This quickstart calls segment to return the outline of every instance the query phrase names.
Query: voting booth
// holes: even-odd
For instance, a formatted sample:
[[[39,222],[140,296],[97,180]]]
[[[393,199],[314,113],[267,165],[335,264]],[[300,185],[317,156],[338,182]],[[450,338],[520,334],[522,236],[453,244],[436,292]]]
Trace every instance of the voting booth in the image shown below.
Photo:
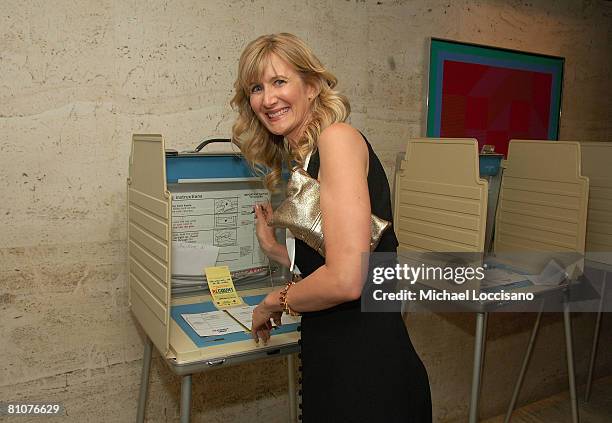
[[[483,253],[484,248],[487,207],[488,183],[479,177],[478,146],[476,139],[426,138],[409,140],[404,159],[400,162],[395,181],[395,207],[394,212],[396,232],[399,242],[398,253],[417,251],[440,252],[468,252]]]
[[[582,157],[582,173],[589,178],[590,186],[588,204],[588,215],[586,233],[586,257],[589,261],[604,264],[612,267],[612,142],[580,142]]]
[[[568,285],[582,273],[589,198],[589,179],[581,173],[581,148],[577,142],[530,140],[510,140],[508,158],[500,163],[502,168],[499,172],[500,157],[479,157],[476,139],[459,139],[429,138],[408,140],[405,156],[398,162],[395,181],[394,226],[399,241],[398,256],[420,254],[425,257],[441,253],[451,254],[472,253],[482,257],[487,269],[477,289],[490,292],[502,290],[515,293],[532,293],[540,305],[560,298],[563,309],[566,351],[572,415],[572,421],[578,422],[569,302],[567,298]],[[589,212],[593,218],[588,228],[587,243],[593,253],[609,251],[610,215],[603,210],[610,210],[609,174],[605,159],[599,159],[597,169],[599,179],[593,194]],[[478,422],[480,388],[484,360],[488,313],[508,304],[503,301],[473,301],[465,306],[476,311],[473,365],[468,422]],[[543,312],[540,308],[506,416],[508,422],[517,400]],[[496,189],[490,203],[488,185],[483,177],[500,176],[499,198]],[[600,145],[594,147],[588,159],[594,161],[612,150]],[[548,278],[548,263],[553,260],[559,266],[561,279]],[[425,288],[449,289],[436,281],[418,281]],[[492,232],[493,252],[489,253],[487,232]]]
[[[250,310],[246,307],[258,304],[270,290],[284,284],[289,275],[287,269],[267,260],[257,241],[253,205],[269,200],[269,195],[258,176],[254,175],[242,155],[231,153],[206,154],[197,152],[181,153],[166,151],[162,135],[135,134],[133,138],[129,164],[128,193],[128,244],[129,300],[132,312],[151,342],[177,375],[188,375],[211,368],[270,356],[297,352],[297,320],[289,321],[274,329],[267,345],[256,345],[250,333]],[[211,296],[207,270],[223,268],[232,276],[236,295],[229,307],[220,307]],[[190,377],[186,397],[181,396],[181,421],[189,421]],[[146,395],[147,352],[145,346],[145,365],[143,369],[143,383]],[[143,420],[144,406],[142,387],[139,420]]]
[[[585,392],[585,401],[589,400],[594,372],[603,312],[610,311],[611,298],[609,284],[612,272],[612,142],[580,142],[582,157],[582,173],[588,177],[590,182],[586,236],[586,252],[585,273],[588,273],[589,277],[600,282],[599,289],[599,301],[589,363],[589,367]]]
[[[465,266],[481,266],[484,254],[488,191],[488,182],[480,178],[479,171],[478,145],[476,139],[430,138],[408,140],[405,155],[398,164],[395,180],[394,195],[394,227],[399,243],[397,251],[399,263],[418,267],[422,263],[432,266],[446,267],[448,263],[461,263]],[[463,291],[468,285],[471,289],[480,290],[480,281],[474,279],[461,286],[454,286],[441,279],[418,282],[428,288],[452,290],[456,287]]]
[[[526,269],[540,269],[545,267],[546,263],[553,259],[561,264],[572,279],[582,272],[584,255],[589,184],[588,178],[581,173],[581,151],[579,143],[566,141],[518,140],[509,140],[508,158],[505,162],[495,226],[494,251],[497,255],[508,252],[521,253],[512,257],[514,266]]]

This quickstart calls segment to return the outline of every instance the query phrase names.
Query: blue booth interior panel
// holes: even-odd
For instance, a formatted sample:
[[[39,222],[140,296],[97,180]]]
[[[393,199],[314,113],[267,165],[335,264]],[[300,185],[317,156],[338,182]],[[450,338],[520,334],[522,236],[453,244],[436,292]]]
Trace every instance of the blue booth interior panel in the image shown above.
[[[235,178],[256,177],[248,164],[242,156],[235,154],[226,154],[192,155],[184,154],[186,155],[170,156],[166,156],[166,167],[167,183],[177,183],[179,179],[201,179],[224,178]]]
[[[501,154],[481,154],[479,157],[479,171],[481,177],[490,176],[494,176],[498,174],[501,162],[504,156]]]
[[[200,348],[252,339],[251,333],[241,332],[228,334],[221,336],[217,336],[203,337],[199,336],[183,318],[180,314],[191,314],[218,311],[211,301],[201,303],[172,306],[171,311],[171,315],[174,320],[190,338],[194,344]],[[271,333],[271,337],[276,334],[293,332],[297,330],[298,323],[289,324],[274,328]],[[255,305],[261,302],[265,297],[265,295],[243,297],[243,299],[247,305]]]

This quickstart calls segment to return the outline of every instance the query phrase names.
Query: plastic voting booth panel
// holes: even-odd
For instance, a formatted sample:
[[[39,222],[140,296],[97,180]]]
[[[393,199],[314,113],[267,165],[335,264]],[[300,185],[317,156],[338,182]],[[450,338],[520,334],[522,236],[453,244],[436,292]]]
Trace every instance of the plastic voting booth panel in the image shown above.
[[[497,255],[518,253],[513,256],[514,265],[537,273],[553,258],[569,267],[572,263],[567,263],[584,254],[585,248],[586,221],[589,186],[588,178],[581,174],[581,156],[580,145],[576,142],[531,140],[511,140],[505,165],[496,219],[494,250]]]
[[[213,266],[229,266],[237,293],[246,305],[256,305],[272,287],[282,285],[287,278],[287,270],[269,263],[259,246],[254,229],[253,204],[268,200],[269,196],[258,177],[254,176],[243,158],[239,154],[166,153],[162,135],[133,135],[129,167],[128,190],[129,297],[133,313],[157,349],[168,359],[179,365],[210,360],[221,363],[237,362],[295,345],[298,339],[295,322],[275,329],[267,346],[256,346],[247,330],[225,334],[203,335],[190,325],[186,316],[218,311],[212,301],[203,269]]]
[[[612,266],[612,143],[606,142],[581,142],[582,164],[582,173],[589,178],[589,194],[586,237],[586,258],[593,261],[602,263]]]
[[[169,245],[171,240],[170,231],[170,195],[166,187],[166,173],[163,141],[160,135],[139,135],[134,136],[130,158],[128,185],[128,254],[129,280],[129,300],[134,314],[153,343],[162,354],[169,354],[170,268]]]
[[[476,139],[439,139],[429,138],[409,140],[405,156],[396,174],[395,189],[395,227],[399,242],[398,254],[415,251],[427,252],[474,253],[482,253],[484,248],[488,182],[479,178],[479,162],[478,145]]]
[[[409,140],[405,157],[399,164],[395,179],[394,225],[398,239],[398,259],[401,265],[445,267],[449,265],[472,266],[482,266],[487,214],[488,182],[479,178],[479,164],[478,145],[476,139],[437,139],[430,138]],[[436,289],[449,289],[450,285],[444,280],[419,282]],[[456,289],[480,289],[479,280],[473,280]]]

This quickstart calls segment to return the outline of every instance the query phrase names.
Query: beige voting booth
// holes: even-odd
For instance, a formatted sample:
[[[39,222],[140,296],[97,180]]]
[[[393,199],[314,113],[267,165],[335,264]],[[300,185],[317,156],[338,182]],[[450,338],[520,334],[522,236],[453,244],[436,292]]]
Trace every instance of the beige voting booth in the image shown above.
[[[586,222],[589,187],[588,178],[582,175],[579,143],[546,141],[512,140],[509,146],[508,159],[504,161],[500,192],[496,211],[494,237],[494,256],[486,259],[496,267],[499,258],[513,260],[505,264],[511,269],[540,272],[548,259],[555,258],[570,268],[573,263],[565,263],[567,257],[578,262],[568,279],[581,272],[585,247]],[[399,164],[396,174],[394,215],[400,255],[418,252],[484,252],[487,215],[487,182],[480,179],[478,160],[478,143],[472,139],[417,139],[408,141],[405,157]],[[477,311],[471,392],[468,422],[478,422],[479,395],[485,347],[485,339],[488,311],[494,309],[498,304],[487,304]],[[574,376],[572,342],[569,309],[564,301],[564,317],[569,380],[572,403],[572,418],[575,423],[578,419]],[[517,399],[539,325],[538,316],[507,414],[508,421]],[[565,289],[561,286],[535,286],[527,284],[508,288],[516,292],[535,292],[542,298]]]
[[[538,272],[547,264],[543,261],[554,257],[567,266],[571,264],[563,261],[574,260],[572,253],[580,257],[584,256],[589,183],[588,178],[581,174],[581,157],[580,144],[576,142],[558,141],[551,142],[539,140],[511,140],[509,144],[508,157],[505,162],[495,226],[494,253],[518,253],[512,257],[513,265]],[[578,263],[575,272],[581,272],[582,264]],[[550,254],[529,254],[529,252],[545,252]]]
[[[607,289],[607,281],[612,270],[612,142],[581,142],[582,160],[582,173],[588,177],[590,183],[588,209],[586,239],[586,267],[596,269],[602,274],[601,287],[599,292],[600,298],[593,338],[585,395],[585,400],[588,401],[590,395],[601,324],[602,314],[604,307],[604,303],[610,295]]]
[[[508,157],[504,164],[504,170],[496,218],[494,248],[495,254],[512,254],[513,265],[538,272],[551,260],[557,260],[566,270],[566,280],[574,280],[583,272],[589,186],[589,179],[582,174],[580,143],[567,141],[511,140],[509,144]],[[572,335],[569,302],[563,301],[563,312],[572,422],[577,423],[579,419],[576,393]],[[505,422],[509,421],[517,401],[537,335],[542,314],[541,310],[537,316],[506,415]],[[555,287],[536,287],[545,291],[554,291]]]
[[[286,279],[286,269],[272,267],[260,250],[255,236],[252,203],[266,198],[267,193],[258,178],[253,176],[241,157],[235,154],[167,153],[162,135],[137,134],[133,136],[129,165],[128,192],[128,242],[129,300],[132,312],[147,336],[138,417],[143,422],[152,343],[175,373],[183,377],[181,397],[181,423],[189,420],[192,374],[221,366],[283,354],[291,354],[298,350],[297,324],[290,324],[274,330],[267,345],[257,345],[247,332],[205,337],[198,336],[186,322],[189,313],[206,313],[215,311],[203,276],[204,268],[191,269],[191,281],[177,271],[177,263],[183,261],[182,266],[190,266],[189,261],[177,254],[179,244],[183,254],[192,254],[193,241],[211,244],[202,248],[202,254],[216,253],[213,265],[228,264],[233,275],[243,275],[234,281],[238,295],[248,304],[257,304],[272,287],[282,285]],[[289,355],[289,380],[292,415],[295,419],[294,363]],[[200,204],[210,204],[213,215],[202,217],[198,208]]]
[[[475,139],[422,138],[408,141],[404,160],[400,161],[396,171],[394,195],[394,226],[399,243],[398,256],[418,257],[421,253],[472,253],[480,263],[483,259],[487,218],[488,182],[480,178],[478,144]],[[472,379],[468,422],[473,423],[477,421],[482,370],[483,366],[487,313],[479,310],[476,323]]]
[[[588,213],[586,235],[586,258],[591,261],[612,265],[612,142],[581,142],[582,160],[582,173],[589,178],[590,186],[589,190]]]
[[[479,176],[478,142],[474,139],[444,139],[426,138],[408,141],[404,160],[400,161],[400,166],[396,173],[395,186],[395,207],[394,214],[395,226],[399,242],[398,253],[402,254],[417,251],[428,252],[483,252],[485,235],[488,183]]]

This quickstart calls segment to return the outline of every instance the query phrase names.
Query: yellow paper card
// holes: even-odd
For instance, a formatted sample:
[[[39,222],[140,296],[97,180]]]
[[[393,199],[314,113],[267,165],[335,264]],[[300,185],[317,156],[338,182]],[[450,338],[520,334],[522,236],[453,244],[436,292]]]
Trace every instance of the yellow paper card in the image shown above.
[[[217,267],[208,267],[204,269],[206,276],[209,289],[215,305],[220,309],[243,304],[243,300],[238,296],[232,280],[228,266],[221,266]]]

